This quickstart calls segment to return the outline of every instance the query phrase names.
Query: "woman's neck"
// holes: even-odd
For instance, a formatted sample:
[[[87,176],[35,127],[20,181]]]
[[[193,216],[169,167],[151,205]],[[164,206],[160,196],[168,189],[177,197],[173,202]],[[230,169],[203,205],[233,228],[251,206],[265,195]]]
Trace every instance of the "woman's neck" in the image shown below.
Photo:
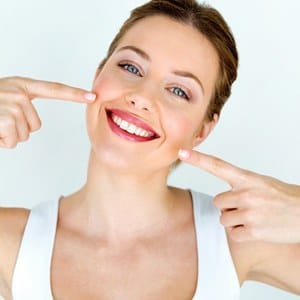
[[[97,161],[95,157],[91,154],[88,170],[87,182],[76,194],[74,205],[74,211],[76,211],[76,219],[81,220],[82,224],[91,236],[104,238],[111,243],[119,243],[123,240],[133,240],[142,235],[144,236],[148,233],[161,230],[166,224],[171,222],[171,217],[175,210],[175,202],[176,196],[175,190],[167,187],[167,170],[150,174],[145,174],[140,171],[118,172]]]

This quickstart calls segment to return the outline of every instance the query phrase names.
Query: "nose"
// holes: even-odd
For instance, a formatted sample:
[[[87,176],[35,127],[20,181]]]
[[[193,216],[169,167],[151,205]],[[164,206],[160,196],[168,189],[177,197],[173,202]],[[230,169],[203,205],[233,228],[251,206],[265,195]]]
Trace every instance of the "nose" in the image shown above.
[[[139,110],[143,110],[149,112],[151,112],[155,110],[155,104],[156,106],[155,100],[156,98],[154,94],[144,89],[141,89],[141,90],[128,93],[126,96],[126,101],[132,106]]]
[[[129,100],[130,104],[136,108],[140,110],[149,111],[151,111],[151,109],[150,105],[147,105],[144,101],[143,103],[139,100],[135,99],[137,98],[132,98],[130,99]]]

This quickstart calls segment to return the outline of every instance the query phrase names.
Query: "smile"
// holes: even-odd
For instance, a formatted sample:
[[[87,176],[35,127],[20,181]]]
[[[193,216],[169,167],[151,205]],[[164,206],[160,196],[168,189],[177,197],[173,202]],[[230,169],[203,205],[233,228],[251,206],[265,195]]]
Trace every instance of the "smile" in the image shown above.
[[[136,126],[133,124],[126,121],[122,119],[116,115],[112,114],[112,119],[116,125],[117,125],[122,129],[132,134],[143,137],[150,137],[154,136],[154,133],[147,131],[146,130]]]
[[[121,137],[134,142],[141,142],[150,141],[154,139],[159,137],[152,128],[143,121],[124,111],[118,110],[106,110],[107,114],[108,122],[112,131]]]

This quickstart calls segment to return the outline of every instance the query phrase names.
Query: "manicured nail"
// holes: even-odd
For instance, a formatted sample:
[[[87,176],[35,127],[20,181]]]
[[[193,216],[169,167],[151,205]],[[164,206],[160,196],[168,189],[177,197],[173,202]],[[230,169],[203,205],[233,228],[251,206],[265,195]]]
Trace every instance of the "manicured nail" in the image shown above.
[[[96,94],[92,93],[86,93],[84,96],[85,99],[89,101],[94,101],[96,98]]]
[[[190,152],[186,150],[181,150],[183,149],[179,150],[178,154],[180,158],[184,159],[188,159],[190,156]]]

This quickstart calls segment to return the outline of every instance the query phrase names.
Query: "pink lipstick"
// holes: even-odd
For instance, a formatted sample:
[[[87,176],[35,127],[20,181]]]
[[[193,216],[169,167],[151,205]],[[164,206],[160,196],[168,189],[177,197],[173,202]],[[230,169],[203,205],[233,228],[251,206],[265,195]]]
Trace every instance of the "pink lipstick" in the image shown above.
[[[108,123],[112,131],[119,136],[127,140],[134,142],[142,142],[151,141],[159,137],[159,136],[148,124],[131,114],[121,110],[117,109],[106,110]]]

